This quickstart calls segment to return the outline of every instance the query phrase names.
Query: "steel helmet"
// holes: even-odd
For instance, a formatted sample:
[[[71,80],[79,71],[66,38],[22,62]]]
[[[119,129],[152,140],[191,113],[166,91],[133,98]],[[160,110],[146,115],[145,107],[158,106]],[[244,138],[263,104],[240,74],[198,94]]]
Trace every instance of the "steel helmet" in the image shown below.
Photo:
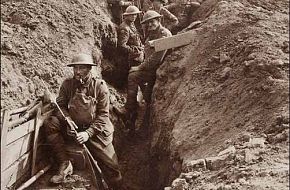
[[[155,11],[151,10],[149,10],[144,14],[143,19],[141,22],[141,24],[145,23],[147,21],[155,18],[159,18],[163,16],[161,15]]]
[[[168,0],[151,0],[151,2],[158,1],[162,3],[163,4],[167,4],[168,2]]]
[[[81,53],[73,57],[72,62],[66,66],[71,67],[77,65],[83,65],[96,66],[98,65],[94,64],[92,56],[87,54],[85,54]]]
[[[142,12],[142,11],[139,10],[138,7],[137,7],[133,5],[129,6],[128,6],[125,11],[125,13],[123,13],[123,16],[128,15],[138,14]]]

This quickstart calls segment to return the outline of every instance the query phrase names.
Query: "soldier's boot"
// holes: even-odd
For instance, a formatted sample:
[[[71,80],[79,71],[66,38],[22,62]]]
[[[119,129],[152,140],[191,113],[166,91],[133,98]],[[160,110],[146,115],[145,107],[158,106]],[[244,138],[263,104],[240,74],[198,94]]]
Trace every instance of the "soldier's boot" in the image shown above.
[[[58,170],[58,173],[51,178],[50,181],[51,182],[55,184],[58,184],[64,182],[65,178],[69,175],[72,175],[73,173],[73,168],[72,163],[69,160],[61,162]]]
[[[64,140],[60,133],[53,133],[55,134],[50,134],[47,136],[47,140],[49,144],[50,144],[56,160],[59,165],[58,171],[56,175],[53,176],[50,180],[50,182],[58,184],[58,183],[62,183],[69,174],[70,176],[73,172],[73,168],[72,164],[69,160],[66,152],[65,151]]]

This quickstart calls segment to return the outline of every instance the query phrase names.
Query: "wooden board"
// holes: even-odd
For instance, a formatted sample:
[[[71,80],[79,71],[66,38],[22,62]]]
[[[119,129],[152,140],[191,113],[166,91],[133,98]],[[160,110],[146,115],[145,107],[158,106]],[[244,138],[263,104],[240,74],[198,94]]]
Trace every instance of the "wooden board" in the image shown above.
[[[30,133],[26,135],[15,141],[7,146],[5,151],[5,153],[6,151],[4,160],[5,164],[3,168],[4,170],[12,164],[32,148],[33,134],[34,133]],[[1,173],[3,171],[2,169]]]
[[[155,40],[149,41],[150,46],[154,47],[155,51],[156,52],[181,46],[190,44],[196,37],[196,33],[193,29],[192,31],[190,31],[179,34],[164,38],[157,39]]]
[[[8,110],[4,110],[3,113],[1,129],[1,171],[3,171],[5,166],[6,150],[6,142],[8,130],[8,124],[9,112]]]
[[[39,134],[39,130],[43,123],[44,118],[41,117],[41,111],[40,107],[37,111],[36,119],[34,125],[34,136],[32,148],[33,148],[32,162],[31,175],[31,176],[35,175],[36,171],[36,167],[35,166],[36,162],[37,150],[38,146],[37,146]]]
[[[30,133],[34,131],[35,119],[32,119],[10,130],[7,134],[6,146],[13,142]]]
[[[28,106],[24,106],[26,107],[20,107],[22,108],[15,109],[9,112],[11,116],[12,115],[18,114],[27,110]]]
[[[1,189],[6,190],[4,189],[9,189],[13,184],[30,170],[30,166],[32,153],[31,151],[23,155],[20,158],[4,171],[2,172],[1,173]]]
[[[10,111],[6,110],[1,112],[1,139],[1,189],[13,189],[20,184],[28,179],[28,177],[31,177],[32,171],[31,162],[34,167],[34,172],[36,169],[35,164],[43,160],[43,155],[38,155],[43,153],[42,148],[37,150],[38,144],[38,139],[39,133],[38,129],[42,126],[44,119],[48,116],[50,112],[41,115],[41,109],[39,109],[37,117],[26,122],[25,123],[21,122],[24,118],[20,116],[20,112],[24,111],[27,108],[22,108]],[[35,128],[37,130],[35,133]],[[39,157],[39,160],[36,158]]]

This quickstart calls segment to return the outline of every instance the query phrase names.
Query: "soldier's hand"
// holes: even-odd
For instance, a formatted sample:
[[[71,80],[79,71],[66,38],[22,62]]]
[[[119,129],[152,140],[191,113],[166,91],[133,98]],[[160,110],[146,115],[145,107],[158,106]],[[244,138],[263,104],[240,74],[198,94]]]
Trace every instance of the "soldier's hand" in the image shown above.
[[[76,134],[76,139],[80,145],[81,144],[82,144],[86,142],[87,140],[88,142],[89,137],[88,133],[84,131],[82,132],[80,132]]]
[[[134,54],[135,53],[140,53],[138,52],[143,51],[142,47],[134,46],[133,49]]]

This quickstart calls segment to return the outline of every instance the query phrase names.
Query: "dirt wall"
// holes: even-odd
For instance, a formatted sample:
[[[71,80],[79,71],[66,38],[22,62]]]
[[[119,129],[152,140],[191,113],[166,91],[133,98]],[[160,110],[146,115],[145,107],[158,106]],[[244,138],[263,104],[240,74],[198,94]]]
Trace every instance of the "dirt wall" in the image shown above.
[[[19,107],[37,96],[42,94],[43,88],[41,79],[56,92],[63,79],[72,74],[71,69],[64,66],[71,61],[72,57],[75,53],[94,53],[94,49],[102,49],[104,43],[114,45],[116,42],[116,34],[115,27],[107,10],[107,5],[105,0],[94,0],[80,1],[76,0],[68,1],[55,1],[57,0],[43,1],[36,0],[30,1],[1,1],[1,107],[9,109]],[[96,74],[100,74],[98,69]]]
[[[249,130],[256,135],[261,134],[276,123],[278,117],[288,114],[288,90],[289,52],[288,41],[289,37],[287,1],[269,1],[265,2],[261,0],[249,1],[224,1],[208,0],[203,2],[201,6],[193,16],[193,21],[199,19],[203,21],[201,27],[197,29],[198,37],[191,45],[177,49],[167,58],[159,70],[157,80],[154,89],[151,122],[152,133],[151,154],[152,159],[151,168],[151,179],[156,179],[152,186],[156,190],[170,184],[172,180],[182,172],[182,167],[191,160],[202,158],[215,155],[225,146],[227,141],[235,139],[239,135]]]
[[[116,150],[123,149],[120,159],[121,166],[126,170],[124,179],[130,181],[131,189],[139,189],[150,183],[152,190],[158,190],[171,185],[172,180],[187,170],[185,166],[193,160],[213,156],[230,145],[237,145],[240,138],[262,137],[267,139],[267,147],[257,163],[268,167],[266,174],[251,174],[254,178],[274,189],[283,189],[286,185],[287,169],[284,168],[289,165],[288,145],[289,141],[289,105],[288,91],[289,79],[289,31],[288,4],[287,0],[229,0],[225,1],[215,0],[200,1],[201,5],[192,16],[192,21],[202,20],[200,27],[196,29],[198,36],[192,44],[174,50],[167,58],[157,73],[157,79],[153,94],[153,102],[151,106],[150,150],[147,155],[148,138],[142,145],[129,145],[124,139],[116,138]],[[1,2],[1,108],[16,108],[41,95],[44,89],[41,79],[48,85],[52,91],[56,92],[64,78],[70,76],[72,71],[65,66],[76,52],[94,53],[94,49],[102,49],[105,56],[111,56],[111,49],[116,43],[116,34],[115,27],[107,10],[106,2],[102,0],[68,1],[48,0],[50,1],[35,0],[27,1],[7,0]],[[241,175],[235,169],[231,170],[225,171],[219,170],[215,173],[201,173],[197,181],[187,185],[187,189],[210,189],[209,184],[215,186],[222,181],[227,181],[232,176]],[[117,91],[111,88],[111,102],[124,102],[124,97],[119,96]],[[283,169],[281,175],[273,170],[274,165]],[[111,117],[118,129],[120,121],[116,117]],[[124,134],[117,130],[115,135],[124,138]],[[279,181],[281,177],[282,182],[269,184],[273,181]],[[95,74],[100,75],[100,66]],[[247,165],[242,167],[248,169],[251,167]]]

